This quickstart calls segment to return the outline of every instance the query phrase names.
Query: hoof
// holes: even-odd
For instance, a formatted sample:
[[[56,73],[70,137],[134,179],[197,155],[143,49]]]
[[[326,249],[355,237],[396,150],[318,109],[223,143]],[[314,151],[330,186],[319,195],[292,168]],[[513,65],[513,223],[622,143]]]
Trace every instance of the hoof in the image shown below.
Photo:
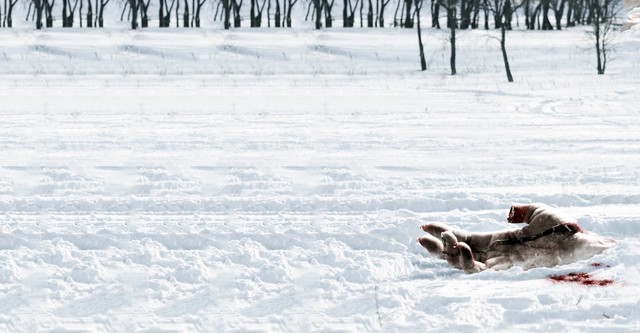
[[[462,256],[467,259],[474,259],[473,253],[469,245],[463,242],[460,242],[455,244],[454,248],[457,249]]]

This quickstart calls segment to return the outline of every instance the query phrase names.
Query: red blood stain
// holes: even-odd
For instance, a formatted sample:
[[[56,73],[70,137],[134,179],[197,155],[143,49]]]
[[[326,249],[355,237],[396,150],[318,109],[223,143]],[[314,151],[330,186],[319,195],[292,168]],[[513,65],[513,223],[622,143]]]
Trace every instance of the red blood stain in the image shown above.
[[[595,263],[591,263],[590,266],[595,267],[605,267],[609,268],[612,266],[608,265],[605,265],[601,263],[597,262],[593,262]]]
[[[568,274],[556,275],[549,275],[548,278],[554,282],[571,282],[581,284],[587,286],[607,286],[613,284],[614,281],[609,279],[595,279],[591,277],[589,273],[583,273],[573,272]]]

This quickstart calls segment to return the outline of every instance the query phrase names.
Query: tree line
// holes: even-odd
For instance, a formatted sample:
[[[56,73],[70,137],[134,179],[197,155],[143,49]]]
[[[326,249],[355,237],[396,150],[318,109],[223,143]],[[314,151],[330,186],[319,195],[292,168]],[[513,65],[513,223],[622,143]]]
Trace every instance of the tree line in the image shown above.
[[[523,16],[526,29],[555,30],[578,25],[590,25],[599,15],[594,2],[607,0],[399,0],[388,0],[341,0],[341,21],[336,17],[335,0],[308,0],[304,3],[305,21],[313,21],[315,29],[332,28],[339,21],[343,27],[388,27],[414,28],[418,12],[428,5],[433,28],[441,28],[441,17],[447,18],[445,28],[454,25],[456,29],[500,29],[504,23],[509,31],[519,15]],[[153,24],[159,27],[174,27],[199,28],[206,0],[114,0],[119,2],[121,9],[120,19],[129,21],[132,29],[149,27],[152,15],[157,22]],[[220,21],[224,29],[242,27],[244,17],[248,14],[250,27],[292,27],[292,13],[299,0],[249,0],[248,10],[243,0],[207,0],[215,4],[205,13],[213,16],[213,21]],[[29,4],[25,20],[34,22],[36,29],[49,28],[60,18],[62,27],[104,27],[104,10],[113,0],[25,0]],[[0,4],[1,26],[9,28],[13,26],[13,11],[19,0],[5,0]],[[148,13],[152,1],[157,9],[157,16]],[[394,12],[392,22],[385,22],[390,10]],[[504,18],[500,18],[500,11],[496,11],[495,7],[504,7]]]
[[[506,45],[507,32],[520,23],[519,15],[524,16],[524,28],[528,30],[561,30],[563,26],[590,25],[597,56],[597,74],[604,74],[611,49],[610,43],[615,26],[614,21],[621,5],[621,0],[396,0],[395,4],[388,0],[350,0],[342,0],[342,27],[349,28],[356,26],[356,14],[358,14],[360,27],[385,27],[385,14],[389,7],[394,10],[393,21],[388,26],[411,29],[417,26],[418,41],[421,70],[427,70],[421,28],[421,14],[424,5],[428,4],[432,28],[441,29],[441,17],[445,19],[445,26],[450,32],[450,61],[451,75],[456,75],[456,31],[460,29],[497,29],[501,33],[496,38],[499,42],[508,82],[513,82]],[[206,0],[155,0],[158,6],[158,27],[165,28],[172,26],[172,15],[176,27],[200,28],[201,16]],[[63,6],[58,6],[62,20],[62,27],[73,27],[77,12],[78,26],[89,28],[104,27],[104,10],[111,0],[60,0]],[[292,10],[299,0],[249,0],[250,27],[264,27],[263,15],[266,16],[266,26],[270,28],[292,27]],[[244,0],[217,0],[210,10],[214,21],[221,21],[224,29],[242,27]],[[115,0],[120,2],[122,9],[119,20],[129,20],[132,29],[149,28],[151,19],[148,11],[152,0]],[[333,14],[335,0],[306,0],[305,21],[313,21],[315,29],[332,28],[336,20]],[[28,4],[26,20],[35,22],[36,29],[53,27],[55,0],[26,0]],[[10,28],[13,24],[12,12],[18,0],[3,0],[5,4],[0,4],[1,26]]]

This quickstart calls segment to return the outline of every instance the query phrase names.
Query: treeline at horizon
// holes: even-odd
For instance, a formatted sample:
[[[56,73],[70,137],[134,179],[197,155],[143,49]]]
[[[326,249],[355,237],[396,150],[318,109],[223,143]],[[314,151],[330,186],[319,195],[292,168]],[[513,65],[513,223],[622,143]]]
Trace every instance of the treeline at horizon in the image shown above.
[[[119,20],[129,22],[131,29],[152,27],[199,28],[203,17],[220,23],[220,27],[226,29],[244,27],[292,28],[292,14],[297,13],[304,17],[295,18],[312,22],[316,29],[337,27],[402,28],[415,28],[417,9],[429,11],[432,28],[480,29],[501,29],[503,24],[508,31],[524,19],[523,29],[534,30],[556,30],[579,25],[590,25],[597,15],[594,4],[602,0],[337,0],[285,0],[248,0],[248,4],[241,0],[23,0],[27,11],[20,19],[32,23],[36,29],[58,27],[103,28],[105,10],[119,10]],[[14,13],[19,0],[4,0],[0,5],[1,27],[12,28],[16,19]],[[493,9],[499,6],[504,8],[505,13],[499,13]],[[210,6],[204,7],[208,1]]]

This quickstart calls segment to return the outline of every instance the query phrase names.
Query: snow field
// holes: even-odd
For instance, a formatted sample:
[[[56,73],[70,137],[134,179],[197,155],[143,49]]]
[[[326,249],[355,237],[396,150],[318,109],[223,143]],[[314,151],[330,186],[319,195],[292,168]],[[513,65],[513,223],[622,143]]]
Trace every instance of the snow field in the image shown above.
[[[606,76],[596,76],[584,31],[513,33],[508,41],[516,83],[504,82],[497,44],[493,50],[483,32],[470,32],[460,38],[458,77],[446,76],[447,50],[439,32],[436,49],[426,45],[431,58],[428,73],[418,73],[415,35],[396,30],[347,32],[296,30],[274,34],[254,31],[136,32],[113,30],[91,33],[56,30],[40,32],[21,30],[0,35],[5,55],[0,88],[0,330],[8,331],[513,331],[637,331],[640,327],[638,244],[640,133],[637,92],[640,76],[636,61],[639,43],[636,29],[623,34]],[[617,239],[617,246],[592,259],[567,266],[466,275],[431,257],[414,242],[422,233],[418,227],[428,221],[442,221],[468,230],[487,231],[513,227],[505,224],[509,205],[518,202],[544,202],[567,210],[586,230]],[[611,287],[590,287],[550,282],[547,275],[581,271],[615,281]],[[195,56],[182,52],[185,45]]]

